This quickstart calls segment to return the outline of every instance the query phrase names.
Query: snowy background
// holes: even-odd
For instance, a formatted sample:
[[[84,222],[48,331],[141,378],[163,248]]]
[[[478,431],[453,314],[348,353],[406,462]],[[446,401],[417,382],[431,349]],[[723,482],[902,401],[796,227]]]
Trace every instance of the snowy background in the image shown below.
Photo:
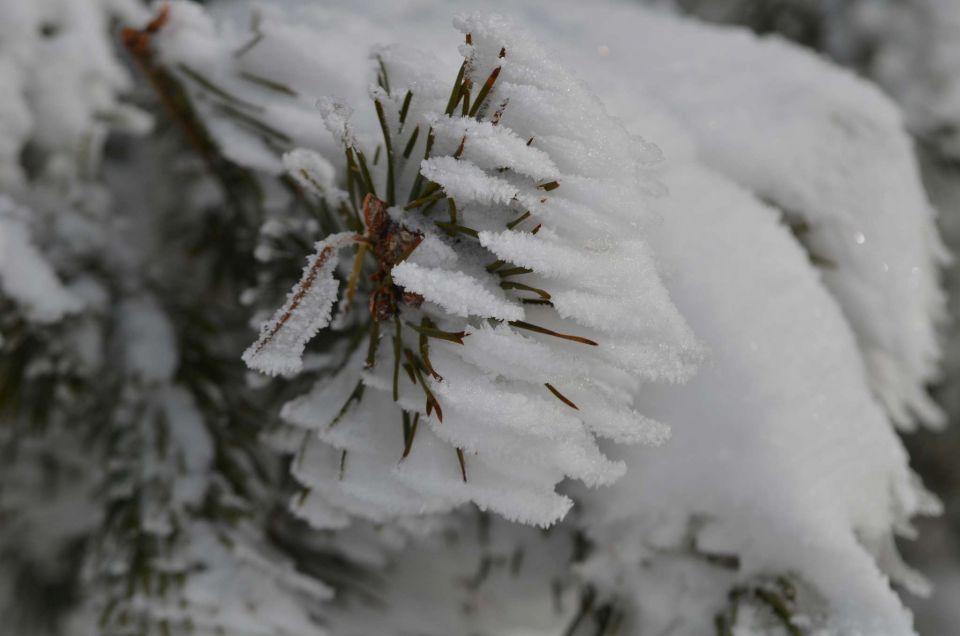
[[[23,634],[533,634],[944,635],[960,631],[960,392],[956,325],[960,293],[952,252],[960,243],[960,8],[944,0],[828,2],[757,0],[591,3],[541,0],[313,2],[299,0],[138,3],[133,0],[0,0],[0,78],[8,90],[0,105],[0,418],[0,613]]]

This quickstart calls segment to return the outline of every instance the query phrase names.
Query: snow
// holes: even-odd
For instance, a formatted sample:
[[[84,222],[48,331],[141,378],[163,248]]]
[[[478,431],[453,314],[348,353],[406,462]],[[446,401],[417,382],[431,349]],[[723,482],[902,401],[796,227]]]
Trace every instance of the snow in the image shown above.
[[[290,561],[257,536],[257,531],[248,524],[240,524],[227,540],[221,536],[215,526],[199,520],[186,529],[190,539],[186,556],[187,562],[196,569],[177,593],[155,601],[152,610],[155,620],[166,622],[170,625],[206,634],[227,632],[244,636],[272,636],[278,634],[322,634],[326,633],[314,623],[304,604],[304,599],[325,600],[331,597],[331,590],[322,584],[295,571]]]
[[[142,133],[150,127],[152,120],[144,113],[120,101],[120,95],[130,89],[132,82],[128,71],[113,52],[113,43],[108,36],[111,19],[139,20],[145,15],[143,8],[129,0],[98,0],[80,5],[69,0],[41,0],[26,3],[13,1],[3,2],[4,19],[0,25],[0,74],[8,95],[0,109],[0,186],[5,190],[22,187],[26,177],[20,165],[20,154],[29,142],[46,163],[70,164],[72,174],[88,175],[95,172],[99,146],[110,128]]]
[[[522,306],[506,299],[502,294],[496,295],[474,278],[459,271],[425,267],[412,262],[403,262],[393,268],[392,275],[397,284],[409,291],[422,295],[425,300],[435,303],[451,315],[464,317],[475,316],[487,316],[502,320],[523,320],[524,314]]]
[[[459,160],[451,156],[440,156],[425,160],[421,163],[421,173],[428,179],[440,184],[447,195],[464,203],[468,202],[489,205],[507,205],[518,195],[518,190],[505,179],[488,175],[482,168],[465,159]]]
[[[0,195],[0,290],[19,304],[29,319],[43,323],[55,322],[62,319],[65,315],[79,311],[83,305],[82,301],[63,285],[53,268],[38,248],[32,243],[29,223],[31,219],[30,211],[17,205],[7,195]]]
[[[139,544],[163,546],[148,552],[150,576],[182,577],[182,583],[158,595],[140,587],[128,595],[126,579],[135,560],[124,537],[130,531],[124,526],[117,528],[108,521],[96,553],[89,559],[83,581],[93,584],[75,619],[83,626],[83,611],[94,615],[79,633],[116,629],[124,624],[147,626],[166,624],[172,631],[189,629],[209,634],[227,631],[252,636],[319,633],[309,608],[332,597],[329,587],[296,571],[291,561],[268,543],[254,513],[246,508],[256,495],[238,496],[216,468],[217,462],[237,462],[237,458],[218,455],[225,450],[208,420],[209,414],[194,392],[195,387],[176,383],[177,351],[172,324],[155,297],[139,295],[122,300],[118,309],[119,321],[114,347],[129,370],[111,416],[109,433],[116,441],[108,462],[112,505],[123,514],[133,515]],[[197,512],[211,506],[231,509],[238,515],[232,523],[214,523]],[[259,487],[248,479],[249,488]]]
[[[308,149],[298,148],[284,154],[282,160],[286,171],[304,188],[316,192],[321,195],[326,195],[335,190],[335,170],[332,164],[321,155]]]
[[[398,46],[380,49],[400,88],[419,85],[406,126],[422,126],[410,160],[397,166],[404,194],[418,168],[458,202],[463,222],[478,230],[479,239],[428,232],[431,251],[393,268],[397,280],[429,301],[409,316],[431,318],[442,330],[470,332],[463,345],[430,339],[430,360],[440,376],[411,383],[401,369],[396,403],[392,395],[392,331],[383,328],[375,368],[363,371],[360,351],[338,377],[290,403],[282,415],[306,434],[294,475],[310,492],[297,513],[319,527],[343,527],[351,516],[386,525],[394,519],[443,512],[467,502],[525,523],[586,531],[599,547],[579,574],[630,609],[630,631],[705,633],[732,589],[783,573],[797,579],[807,620],[824,633],[912,634],[911,620],[886,577],[921,591],[920,581],[900,564],[890,542],[912,516],[937,509],[910,471],[905,453],[891,426],[941,421],[924,388],[937,374],[936,328],[944,313],[936,272],[944,257],[900,114],[875,88],[784,42],[646,12],[637,6],[489,2],[520,20],[461,15],[455,23],[473,39],[459,47],[476,88],[501,66],[480,122],[441,116],[446,99],[426,54],[410,57]],[[230,87],[237,63],[288,73],[298,95],[313,97],[322,81],[336,98],[319,106],[334,141],[296,140],[334,161],[346,143],[372,155],[378,128],[366,105],[372,71],[365,49],[376,42],[409,41],[443,52],[436,76],[452,77],[460,38],[444,30],[454,4],[300,7],[292,0],[263,20],[276,34],[311,34],[311,53],[271,58],[259,44],[236,63],[219,47],[204,59],[202,47],[162,45]],[[480,293],[491,256],[535,270],[516,279],[548,292],[553,307],[525,305],[524,322],[598,343],[594,346],[468,316],[494,317],[499,305]],[[393,220],[424,232],[440,216],[393,209]],[[402,410],[420,422],[411,453],[403,459]],[[721,572],[704,554],[736,556],[740,568]],[[436,125],[437,153],[422,162],[425,129]],[[443,421],[424,406],[424,381],[444,409]],[[285,130],[272,105],[277,96],[261,101],[262,117]],[[332,423],[359,381],[365,396]],[[295,370],[302,345],[282,352],[284,369]],[[557,50],[548,53],[516,24],[523,23]],[[759,630],[764,617],[745,608],[744,622]],[[400,344],[416,352],[419,339],[405,331]],[[530,219],[511,231],[504,224],[529,211]],[[249,141],[224,135],[220,141],[240,148]],[[382,165],[373,171],[379,188],[385,177]],[[496,127],[488,118],[505,103]],[[220,15],[243,13],[221,4]]]
[[[119,304],[118,311],[119,318],[118,337],[124,342],[124,365],[130,376],[148,384],[168,383],[172,380],[177,369],[179,348],[175,339],[175,332],[155,298],[148,296],[141,296],[126,299]]]
[[[443,116],[430,122],[436,138],[435,145],[438,153],[454,153],[462,140],[464,146],[463,157],[487,171],[507,166],[513,171],[539,181],[549,181],[558,177],[560,173],[548,154],[539,148],[527,145],[527,140],[521,138],[509,128],[496,125],[489,121],[480,121],[459,117]]]
[[[937,281],[937,267],[944,262],[944,253],[934,228],[934,212],[926,196],[899,111],[876,88],[844,71],[826,68],[819,58],[774,39],[756,40],[735,32],[711,31],[675,20],[657,20],[650,37],[634,41],[629,53],[636,58],[644,86],[686,126],[698,142],[702,161],[781,208],[786,222],[800,226],[799,237],[814,257],[828,262],[821,270],[824,282],[839,301],[859,339],[875,395],[882,400],[895,423],[909,429],[917,422],[942,425],[943,416],[927,395],[925,385],[936,379],[938,358],[936,326],[944,318],[944,300]],[[685,37],[698,37],[697,55],[663,58],[669,43],[682,51],[694,51],[678,44]],[[765,98],[745,104],[742,96],[761,92]],[[672,69],[683,66],[684,80],[678,82]],[[714,72],[718,65],[730,70],[721,76]]]
[[[830,633],[911,633],[909,618],[883,577],[868,548],[884,540],[911,515],[925,510],[925,496],[917,491],[902,448],[870,394],[852,331],[790,234],[778,223],[777,212],[701,168],[682,168],[667,180],[673,194],[663,202],[665,222],[656,243],[663,259],[677,269],[670,285],[671,296],[711,351],[711,362],[686,384],[649,386],[642,390],[644,412],[672,423],[673,437],[662,449],[615,450],[614,455],[627,461],[632,479],[585,499],[595,522],[587,523],[599,545],[611,545],[610,550],[640,550],[637,530],[660,519],[705,518],[700,541],[704,552],[740,555],[740,579],[768,571],[795,572],[831,601]],[[682,545],[687,527],[680,521],[670,533],[657,532],[658,540],[674,546]],[[705,220],[720,215],[731,232],[716,233]],[[679,606],[671,602],[670,620],[686,621]],[[657,484],[647,488],[630,487],[630,483]],[[613,585],[609,574],[601,574],[603,584]],[[725,590],[719,589],[715,598],[721,603]],[[692,622],[682,631],[697,631]]]

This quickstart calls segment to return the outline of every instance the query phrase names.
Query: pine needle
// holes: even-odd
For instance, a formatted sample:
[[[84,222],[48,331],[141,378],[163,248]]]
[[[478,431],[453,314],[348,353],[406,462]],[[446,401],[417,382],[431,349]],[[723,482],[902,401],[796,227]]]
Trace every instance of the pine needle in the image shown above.
[[[432,203],[444,198],[446,196],[441,192],[436,192],[433,194],[422,196],[418,199],[411,201],[404,206],[404,210],[411,210],[424,205],[428,203]]]
[[[467,483],[467,476],[465,462],[464,454],[462,448],[457,447],[456,452],[460,468],[462,480],[465,483]]]
[[[438,381],[442,381],[442,377],[436,372],[431,363],[429,357],[429,344],[428,337],[424,332],[419,332],[419,349],[421,358],[427,371]],[[436,328],[435,324],[428,318],[424,317],[421,321],[421,328],[425,328],[429,329]]]
[[[365,255],[367,251],[367,243],[363,242],[358,242],[358,246],[350,274],[348,280],[346,294],[346,309],[349,310],[353,303]]]
[[[479,239],[479,232],[475,229],[461,225],[445,222],[435,221],[435,225],[446,231],[449,234],[453,234],[458,233],[463,234],[472,238]]]
[[[233,53],[234,58],[240,58],[251,50],[261,42],[264,37],[264,33],[257,32],[252,38]]]
[[[758,587],[753,591],[756,598],[768,605],[777,618],[780,620],[790,636],[803,636],[803,632],[792,621],[793,614],[781,597],[775,593],[768,590],[762,587]]]
[[[405,122],[411,102],[412,98],[412,93],[409,89],[406,93],[399,112],[399,122],[401,130]]]
[[[244,100],[234,95],[221,87],[191,67],[183,63],[179,63],[177,67],[184,75],[203,88],[227,101],[242,107],[261,113],[264,109],[263,107]]]
[[[420,196],[420,189],[422,185],[423,179],[422,173],[418,171],[416,176],[410,193],[408,197],[408,201],[412,201]],[[428,130],[426,139],[423,160],[429,159],[434,140],[434,134],[431,126]]]
[[[394,163],[391,135],[386,119],[384,109],[382,103],[378,100],[374,100],[375,108],[382,132],[386,151],[387,171],[387,197],[386,202],[388,207],[394,205],[395,201],[395,186]]]
[[[404,159],[409,159],[410,155],[411,155],[417,141],[420,129],[418,124],[413,131],[410,138],[407,143],[403,151],[403,155]]]
[[[422,335],[427,337],[439,339],[458,344],[463,345],[463,339],[471,334],[462,331],[458,332],[450,332],[441,330],[431,325],[424,324],[418,325],[408,322],[407,325]]]
[[[462,109],[461,114],[463,117],[467,117],[469,112],[470,104],[470,96],[471,92],[472,84],[469,80],[464,80],[464,87],[461,93],[462,95]]]
[[[367,193],[372,194],[376,197],[376,191],[373,180],[369,171],[363,152],[357,149],[356,154],[360,170],[367,189]]]
[[[345,402],[329,425],[329,429],[335,427],[346,413],[353,402],[359,403],[362,399],[365,390],[365,386],[361,380],[359,380]]]
[[[376,321],[371,321],[369,329],[369,341],[365,364],[365,369],[371,369],[375,366],[377,349],[379,345],[379,336],[380,324]]]
[[[298,93],[286,85],[260,76],[246,71],[241,71],[237,74],[243,79],[261,86],[268,89],[293,97],[299,97]]]
[[[535,293],[543,300],[550,300],[551,296],[548,292],[542,289],[514,281],[504,281],[500,283],[500,287],[505,290],[509,290],[513,289]]]
[[[461,65],[454,83],[454,85],[446,107],[444,113],[447,115],[451,115],[459,100],[463,85],[463,80],[466,68],[466,60]]]
[[[232,54],[236,60],[245,55],[262,41],[265,36],[260,29],[261,15],[259,11],[254,11],[251,17],[250,30],[253,35],[251,39],[239,48]]]
[[[302,508],[312,491],[310,488],[302,488],[297,498],[296,507],[298,508]]]
[[[239,123],[251,129],[255,132],[260,133],[284,143],[289,144],[293,141],[291,137],[285,133],[246,113],[226,103],[215,103],[214,105],[217,110],[230,117]]]
[[[522,321],[509,321],[509,325],[519,328],[572,341],[592,346],[598,346],[598,343],[589,339],[583,337],[561,333]]]
[[[394,402],[398,401],[399,393],[399,375],[401,351],[402,346],[401,325],[399,318],[396,314],[394,317],[395,328],[394,341],[394,361],[392,385],[392,396]]]
[[[389,84],[388,75],[385,65],[381,56],[377,55],[377,60],[379,68],[378,77],[378,82],[381,88],[389,94],[391,92]]]
[[[443,418],[443,414],[440,405],[423,376],[421,370],[424,366],[421,360],[419,360],[413,352],[406,348],[404,353],[413,368],[419,384],[424,392],[426,400],[426,411],[428,416],[431,415],[432,411],[436,410],[438,419],[442,424]]]
[[[499,269],[496,273],[501,277],[507,277],[517,275],[522,275],[535,272],[533,270],[528,268],[522,267],[514,267],[510,268],[504,269]]]
[[[478,93],[475,101],[472,107],[469,111],[468,116],[472,118],[476,116],[498,77],[501,71],[501,66],[497,66],[492,71]],[[501,48],[501,59],[505,54],[505,50]]]
[[[555,397],[568,406],[576,410],[580,410],[579,409],[576,404],[562,394],[562,393],[549,383],[545,383],[544,387],[545,386]]]
[[[447,197],[450,222],[452,225],[456,225],[458,221],[458,212],[455,200],[451,197]]]
[[[346,146],[345,153],[347,168],[346,173],[347,187],[351,208],[356,222],[360,224],[361,229],[362,227],[359,215],[359,207],[356,184],[357,176],[362,177],[359,167],[357,166],[352,148]]]
[[[410,454],[417,430],[419,422],[420,415],[419,411],[415,413],[411,424],[409,420],[409,414],[405,411],[403,412],[404,438],[404,446],[401,459],[405,459]]]
[[[528,210],[519,217],[511,222],[507,223],[506,227],[511,230],[518,225],[523,221],[528,218],[531,214]]]
[[[462,156],[465,148],[466,136],[467,135],[463,135],[458,146],[453,155],[454,159],[460,159]]]

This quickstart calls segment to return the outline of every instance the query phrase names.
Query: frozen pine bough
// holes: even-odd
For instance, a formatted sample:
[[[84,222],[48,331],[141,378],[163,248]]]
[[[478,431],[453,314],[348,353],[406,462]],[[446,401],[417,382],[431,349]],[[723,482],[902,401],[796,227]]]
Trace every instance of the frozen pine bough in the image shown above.
[[[522,322],[569,320],[579,329],[541,322],[548,330],[597,342],[586,351],[544,333],[538,345],[560,345],[576,356],[599,354],[627,323],[643,331],[630,334],[634,344],[653,332],[669,344],[688,323],[711,354],[694,378],[669,355],[651,358],[622,347],[609,366],[621,364],[631,378],[620,385],[640,414],[672,425],[674,439],[662,447],[610,445],[606,456],[624,461],[627,472],[610,490],[570,486],[562,490],[582,503],[581,516],[565,518],[557,531],[585,530],[593,548],[579,567],[584,602],[564,615],[571,634],[594,623],[600,610],[635,629],[663,630],[681,624],[692,633],[912,633],[910,617],[889,585],[888,576],[921,594],[926,584],[898,561],[892,536],[910,533],[910,516],[937,511],[937,504],[918,484],[887,418],[937,420],[922,389],[936,358],[931,335],[942,301],[932,282],[940,251],[899,119],[886,100],[856,81],[780,43],[770,65],[786,93],[821,79],[834,88],[850,119],[868,114],[870,134],[846,134],[836,148],[837,163],[878,143],[890,152],[883,169],[903,187],[871,231],[879,245],[860,253],[842,237],[866,209],[838,212],[839,201],[853,201],[875,173],[853,169],[848,191],[811,157],[810,169],[832,185],[819,195],[769,161],[761,139],[743,128],[745,154],[726,171],[755,195],[698,165],[700,156],[723,168],[709,125],[699,126],[693,106],[699,84],[721,110],[725,88],[687,79],[682,69],[654,63],[672,51],[667,35],[650,54],[647,91],[629,114],[681,150],[667,168],[657,167],[645,143],[622,155],[603,126],[564,99],[536,100],[561,85],[565,97],[583,94],[542,57],[537,71],[524,64],[531,38],[499,19],[464,18],[470,102],[423,76],[422,61],[412,82],[397,48],[379,50],[379,86],[370,90],[381,131],[352,123],[347,107],[326,102],[324,120],[346,147],[336,197],[367,256],[322,266],[341,281],[339,296],[302,294],[304,283],[317,280],[315,263],[331,243],[321,242],[301,281],[247,353],[247,362],[271,372],[297,371],[304,345],[319,327],[350,333],[365,311],[384,311],[379,346],[361,336],[317,357],[336,372],[282,410],[285,419],[308,434],[284,436],[296,476],[309,487],[293,502],[296,512],[321,527],[343,527],[355,516],[380,521],[443,510],[468,499],[511,518],[520,461],[527,480],[543,469],[535,444],[519,458],[511,454],[539,428],[496,430],[491,423],[515,405],[495,391],[529,386],[546,358],[499,338],[517,320],[495,287],[526,300]],[[859,272],[876,259],[890,257],[891,236],[906,235],[924,280],[895,322],[916,336],[903,339],[862,308],[896,299],[882,276]],[[619,8],[607,20],[626,24],[627,16],[671,32],[676,39],[759,61],[774,47],[744,36]],[[560,243],[598,236],[629,244],[631,227],[644,245],[624,259],[613,249],[602,254],[611,279],[590,277],[592,249],[567,259]],[[539,426],[558,439],[572,414],[589,426],[591,392],[558,383],[557,414]],[[630,298],[678,309],[684,318],[663,323],[645,311],[599,300],[615,286],[621,267],[645,295]],[[388,270],[399,312],[428,317],[433,325],[402,319],[399,339],[379,294],[363,296],[363,259],[375,267],[374,284]],[[479,497],[472,470],[498,454],[511,459],[513,473],[482,473],[499,477],[498,503]],[[300,301],[321,306],[320,319],[288,340],[272,340]],[[902,361],[899,389],[887,391],[870,352],[881,350]],[[790,198],[835,248],[822,254],[786,210]],[[617,189],[591,189],[591,202],[568,195],[603,177],[618,178],[646,203]],[[829,113],[830,101],[818,94],[794,106],[796,121]],[[523,271],[527,279],[487,282],[486,268]],[[625,426],[618,431],[587,428],[625,443],[645,428]],[[439,470],[417,474],[417,452],[436,453]],[[669,292],[670,305],[661,304],[662,284],[646,285],[647,257]],[[371,227],[385,227],[396,261],[368,234]],[[620,379],[602,367],[590,367],[581,380]],[[475,401],[461,402],[457,382],[469,382]],[[610,482],[563,468],[587,486]],[[695,360],[699,347],[685,335],[683,349]],[[495,260],[471,261],[478,248],[493,252]],[[417,164],[426,131],[432,154]],[[417,100],[432,92],[440,107],[425,107]],[[704,78],[724,75],[704,60]],[[772,106],[759,100],[747,104],[761,114]],[[586,214],[579,205],[600,205],[601,214]],[[539,522],[530,504],[521,520]],[[602,140],[604,152],[591,152],[591,140]],[[469,429],[458,429],[461,403]],[[401,34],[424,28],[398,23]],[[509,231],[489,225],[518,221]],[[892,397],[883,412],[876,396]]]
[[[31,329],[77,328],[79,336],[46,338],[85,362],[83,383],[57,382],[51,403],[60,434],[68,423],[99,442],[88,452],[69,435],[20,439],[15,462],[0,465],[0,559],[29,552],[46,556],[44,565],[84,566],[70,634],[676,634],[836,635],[914,633],[909,615],[891,584],[923,593],[925,584],[897,559],[893,536],[909,536],[914,515],[937,510],[911,472],[889,416],[935,420],[921,388],[936,360],[936,236],[895,109],[869,87],[784,44],[655,15],[635,6],[489,0],[519,18],[459,17],[449,29],[450,4],[243,2],[161,4],[121,38],[143,81],[156,93],[184,147],[168,147],[169,137],[148,137],[105,166],[124,223],[70,225],[74,238],[101,238],[81,251],[54,241],[23,204],[56,200],[32,182],[0,227],[19,255],[10,263],[0,252],[4,365],[27,357],[31,388],[53,371],[70,381],[74,361],[23,353],[18,327],[29,312]],[[279,515],[281,492],[249,422],[285,421],[266,438],[288,454],[298,489],[289,504],[300,523]],[[909,294],[874,268],[885,263],[898,277],[907,262],[921,269]],[[242,356],[251,367],[282,377],[246,374],[239,356],[251,339],[247,320],[252,306],[262,334]],[[0,595],[13,595],[22,568],[0,568]],[[199,192],[186,184],[184,164],[210,173]],[[63,397],[69,387],[94,401],[92,409]],[[432,52],[369,46],[414,41]],[[48,463],[67,464],[58,481],[47,478]],[[20,272],[28,266],[39,284],[25,287]],[[73,482],[74,488],[45,492],[50,483]]]
[[[249,366],[273,374],[300,371],[304,347],[320,328],[331,326],[345,335],[336,372],[282,410],[284,419],[303,431],[292,469],[306,491],[295,500],[295,512],[319,526],[342,526],[351,515],[375,521],[448,510],[468,500],[511,519],[547,526],[563,518],[573,502],[554,490],[568,476],[592,486],[608,484],[623,475],[624,465],[605,458],[596,438],[658,446],[668,438],[668,428],[637,411],[632,397],[643,383],[686,380],[701,355],[700,347],[668,297],[644,232],[658,220],[646,211],[661,188],[646,172],[660,158],[656,148],[627,134],[584,87],[548,59],[544,51],[503,21],[470,18],[457,22],[465,38],[462,67],[453,87],[433,75],[429,58],[389,47],[378,51],[379,83],[369,91],[383,133],[377,146],[363,146],[344,107],[327,101],[324,119],[345,153],[346,181],[338,209],[349,229],[320,241],[299,282],[244,356]],[[319,161],[303,151],[287,159],[294,175],[320,192],[327,175],[311,176]]]

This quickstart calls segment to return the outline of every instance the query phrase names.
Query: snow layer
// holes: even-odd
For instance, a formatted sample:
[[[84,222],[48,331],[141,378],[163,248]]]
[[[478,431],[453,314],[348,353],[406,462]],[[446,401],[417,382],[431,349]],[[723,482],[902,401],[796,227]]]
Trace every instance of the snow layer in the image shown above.
[[[927,394],[925,385],[936,378],[939,358],[935,327],[944,317],[944,297],[938,286],[937,268],[946,258],[935,230],[933,209],[926,197],[912,151],[912,144],[897,108],[875,88],[847,72],[827,67],[815,56],[776,39],[759,39],[731,30],[708,30],[698,25],[660,17],[641,27],[651,36],[632,40],[628,54],[636,60],[644,86],[689,129],[698,142],[701,160],[777,206],[820,267],[824,283],[837,298],[858,338],[874,392],[898,425],[912,429],[915,420],[937,426],[944,418]],[[682,56],[664,54],[668,51],[684,51]],[[688,38],[697,46],[680,44]],[[762,93],[763,99],[744,99]]]
[[[29,319],[43,323],[53,322],[61,319],[67,314],[78,311],[82,306],[81,300],[65,287],[48,261],[32,242],[29,224],[31,217],[29,210],[19,207],[8,196],[0,195],[0,291],[20,305]]]
[[[158,601],[144,598],[141,602],[151,604],[150,611],[155,624],[164,623],[176,633],[189,633],[206,636],[228,633],[240,636],[324,636],[325,631],[317,625],[306,608],[332,596],[331,590],[317,580],[297,572],[287,557],[265,542],[256,528],[244,523],[224,537],[214,525],[198,520],[182,530],[186,535],[186,551],[179,566],[185,565],[194,570],[177,594],[170,594]]]
[[[890,543],[893,532],[909,533],[908,518],[937,508],[916,484],[886,414],[906,426],[916,417],[935,423],[939,417],[922,391],[937,362],[933,328],[943,309],[935,271],[942,254],[897,110],[873,88],[782,42],[648,14],[639,8],[531,2],[518,7],[502,2],[500,7],[563,47],[549,57],[534,54],[526,37],[511,42],[490,104],[507,103],[499,122],[546,153],[558,172],[559,188],[548,193],[511,174],[491,173],[490,152],[511,152],[516,144],[482,142],[478,152],[427,163],[431,178],[476,205],[463,218],[479,231],[481,246],[537,268],[534,285],[549,289],[559,315],[589,329],[624,334],[603,365],[592,366],[582,377],[603,382],[619,402],[674,425],[674,438],[662,448],[611,450],[624,464],[599,458],[578,441],[575,413],[556,400],[547,427],[525,426],[522,445],[510,421],[488,421],[485,411],[551,403],[527,390],[534,342],[503,342],[497,328],[475,327],[463,346],[433,345],[430,357],[445,381],[427,380],[446,410],[444,422],[421,426],[412,454],[397,466],[376,449],[403,442],[399,430],[370,424],[396,419],[385,370],[360,373],[358,353],[353,373],[289,404],[283,416],[326,444],[308,443],[294,474],[312,487],[301,512],[318,523],[344,524],[351,513],[382,522],[394,515],[430,513],[470,499],[509,516],[526,507],[532,520],[563,514],[570,502],[551,496],[560,473],[603,484],[628,470],[612,491],[581,493],[587,529],[609,552],[611,568],[584,568],[584,576],[640,606],[639,624],[663,628],[675,620],[690,621],[690,634],[704,630],[725,601],[726,587],[764,575],[791,574],[816,589],[829,611],[810,611],[819,628],[837,634],[912,634],[911,622],[883,572],[922,592],[923,585],[899,563]],[[604,278],[576,277],[569,251],[537,260],[527,232],[505,232],[494,203],[529,208],[544,225],[535,244],[544,254],[586,231],[600,240],[577,244],[578,255],[641,235],[647,245],[622,262],[640,286],[665,279],[669,292],[643,293],[643,300],[673,299],[712,352],[711,362],[685,386],[643,382],[649,376],[689,378],[689,366],[664,364],[655,345],[679,323],[596,298],[610,291]],[[289,1],[298,29],[316,28],[312,49],[347,103],[362,104],[370,75],[354,61],[332,69],[328,60],[362,59],[368,42],[402,40],[454,45],[442,29],[452,5],[431,3],[298,9]],[[541,99],[544,92],[581,95],[582,85],[555,71],[559,60],[582,74],[627,126],[662,144],[671,167],[654,169],[659,153],[645,142],[623,143],[623,128],[608,126],[588,100]],[[475,32],[474,45],[463,47],[478,86],[498,61],[498,35],[515,33],[505,21],[466,18],[457,23]],[[712,561],[659,571],[647,557],[659,549],[736,556],[741,568],[711,587],[692,585]],[[398,83],[446,99],[416,64],[398,65]],[[448,126],[437,138],[439,156],[451,153],[473,128]],[[462,258],[417,265],[458,269],[483,279],[466,249]],[[579,350],[558,348],[546,367],[561,380],[570,371],[564,357]],[[367,388],[365,399],[329,426],[360,380]],[[454,446],[467,449],[468,485],[457,484]],[[501,380],[457,373],[470,365],[505,371]],[[410,412],[422,410],[420,392],[403,390],[398,403]],[[351,123],[361,144],[377,123],[359,114]],[[582,411],[595,387],[583,391],[557,385]],[[658,337],[645,341],[622,316],[637,318]],[[550,168],[533,156],[522,158],[531,171]],[[662,429],[652,425],[645,441],[663,441]],[[601,191],[605,214],[589,213]],[[667,613],[644,612],[659,597]],[[690,526],[699,526],[693,551],[687,543]],[[401,56],[389,47],[382,55],[388,64]],[[466,386],[487,398],[471,402]],[[221,12],[241,15],[235,3]],[[484,347],[467,349],[474,336]]]
[[[899,442],[878,405],[871,399],[851,329],[775,212],[714,175],[688,167],[666,178],[672,194],[664,203],[664,222],[656,244],[663,259],[675,268],[669,291],[712,350],[711,363],[686,385],[644,387],[641,403],[673,425],[674,435],[669,445],[655,450],[615,451],[631,468],[631,482],[614,485],[610,492],[585,498],[598,545],[636,555],[638,567],[646,558],[681,548],[690,535],[690,519],[702,520],[692,531],[696,548],[704,554],[739,556],[738,580],[773,572],[792,572],[829,600],[831,617],[821,626],[837,634],[910,634],[910,618],[888,585],[884,573],[920,592],[925,588],[891,553],[892,533],[906,529],[909,515],[937,510],[927,494],[917,488]],[[659,610],[649,624],[640,609],[641,630],[655,630],[674,620],[685,624],[684,633],[701,633],[704,615],[683,615],[682,606],[673,602],[674,612]],[[619,580],[608,567],[587,570],[617,594],[633,580],[642,606],[646,587],[656,584],[644,574],[621,573]],[[712,231],[708,219],[719,216],[731,232]],[[723,589],[713,591],[717,611],[726,603]],[[718,568],[704,559],[700,569],[709,572]],[[604,548],[597,558],[610,565]],[[638,489],[630,483],[657,485]]]
[[[405,262],[396,266],[392,271],[395,282],[406,289],[423,296],[425,300],[435,303],[452,316],[468,317],[473,316],[486,316],[502,320],[520,320],[524,318],[524,312],[522,306],[494,294],[473,278],[461,272],[434,268],[427,268],[412,262]]]
[[[4,0],[0,5],[4,17],[0,24],[0,77],[6,96],[0,105],[0,189],[21,187],[25,177],[21,154],[29,142],[32,151],[41,159],[39,168],[61,175],[89,175],[95,172],[102,144],[109,129],[120,129],[142,132],[151,126],[146,114],[120,101],[120,95],[132,86],[129,74],[115,54],[108,34],[112,18],[134,21],[145,16],[144,8],[131,0],[98,0],[82,3],[65,0],[38,0],[27,2]]]

